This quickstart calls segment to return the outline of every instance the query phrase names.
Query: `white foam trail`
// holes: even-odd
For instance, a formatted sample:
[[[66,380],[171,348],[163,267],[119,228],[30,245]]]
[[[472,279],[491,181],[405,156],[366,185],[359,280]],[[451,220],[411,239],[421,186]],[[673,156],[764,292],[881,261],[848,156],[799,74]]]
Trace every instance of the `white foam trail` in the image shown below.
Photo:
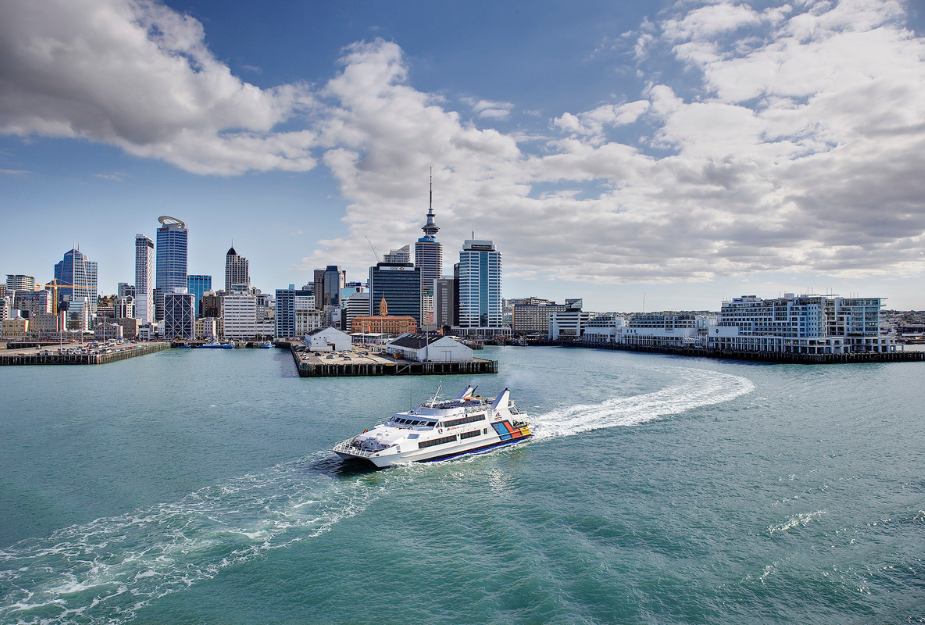
[[[214,576],[223,568],[253,559],[268,550],[322,534],[339,521],[361,512],[384,490],[382,477],[371,483],[362,476],[336,479],[311,470],[305,465],[331,454],[322,451],[315,457],[280,465],[260,474],[246,475],[221,485],[201,489],[174,503],[160,504],[144,510],[66,528],[44,539],[28,539],[0,552],[0,622],[37,623],[125,622],[133,619],[136,611],[158,598]]]
[[[665,415],[678,414],[695,408],[727,402],[755,389],[754,383],[743,377],[719,372],[671,366],[672,372],[679,382],[673,386],[654,392],[636,396],[611,399],[599,404],[570,406],[554,410],[530,419],[537,439],[572,435],[596,429],[635,425],[656,419]],[[666,367],[660,367],[658,371],[664,371]]]

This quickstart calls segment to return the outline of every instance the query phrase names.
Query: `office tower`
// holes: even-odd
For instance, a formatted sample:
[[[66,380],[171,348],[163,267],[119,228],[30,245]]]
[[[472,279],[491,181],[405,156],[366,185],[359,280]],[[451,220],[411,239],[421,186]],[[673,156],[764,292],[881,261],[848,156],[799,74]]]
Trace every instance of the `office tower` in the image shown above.
[[[223,332],[225,337],[239,339],[256,337],[258,333],[257,320],[257,296],[250,294],[234,294],[223,297]]]
[[[230,293],[234,291],[242,292],[246,292],[250,286],[249,267],[249,261],[241,255],[240,257],[232,246],[226,254],[225,275],[225,289],[226,293]]]
[[[435,225],[432,204],[432,178],[431,178],[429,207],[426,224],[422,228],[425,235],[415,243],[415,265],[421,269],[421,279],[422,313],[425,324],[435,320],[435,302],[434,281],[440,278],[442,271],[442,244],[436,240],[436,235],[440,228]]]
[[[501,295],[502,280],[501,261],[501,253],[496,250],[491,240],[466,240],[460,255],[458,284],[459,288],[458,304],[459,316],[459,328],[500,328],[502,324]]]
[[[194,312],[197,318],[202,316],[201,307],[201,301],[203,294],[211,290],[212,286],[211,283],[212,277],[209,275],[192,274],[187,276],[187,292],[195,297],[194,306]]]
[[[369,269],[369,281],[370,303],[369,316],[374,316],[373,306],[378,306],[383,298],[387,300],[390,315],[413,317],[417,324],[421,324],[421,303],[420,290],[421,270],[410,263],[394,263],[382,262]]]
[[[21,312],[24,317],[31,319],[35,316],[41,314],[51,314],[53,311],[53,293],[47,290],[29,291],[22,290],[15,291],[12,299],[13,309]]]
[[[353,319],[358,316],[368,316],[370,307],[369,302],[370,294],[367,292],[356,292],[346,299],[345,304],[345,309],[344,330],[352,327]]]
[[[135,299],[130,295],[123,296],[117,296],[113,309],[113,317],[119,319],[135,318]]]
[[[179,340],[192,340],[194,336],[195,321],[194,306],[194,296],[177,289],[177,291],[164,294],[164,336],[168,341]]]
[[[35,290],[35,279],[33,276],[21,275],[12,275],[8,274],[6,277],[6,290],[8,295],[12,296],[12,292],[22,290],[27,291],[31,291]]]
[[[328,266],[324,269],[318,269],[314,270],[314,286],[315,308],[319,310],[324,310],[329,306],[339,307],[341,291],[346,285],[346,272],[338,266]]]
[[[136,295],[135,286],[127,283],[120,282],[117,286],[117,296],[124,297],[129,296],[134,298]]]
[[[210,290],[203,293],[200,302],[200,317],[207,318],[221,318],[223,315],[223,296],[216,294],[214,291]]]
[[[410,253],[410,245],[406,245],[400,248],[392,250],[383,257],[383,262],[390,263],[407,263],[411,262]]]
[[[188,232],[185,222],[176,218],[162,215],[158,220],[162,226],[157,231],[155,286],[158,291],[155,298],[155,318],[159,321],[164,319],[164,294],[176,292],[175,289],[185,290],[187,285]]]
[[[452,277],[437,278],[434,282],[434,324],[439,328],[456,325],[456,304],[455,281]]]
[[[287,338],[297,336],[295,331],[297,311],[314,309],[314,301],[311,290],[301,289],[295,289],[293,284],[289,289],[277,289],[275,293],[276,297],[275,332],[276,338]]]
[[[135,291],[136,295],[135,308],[135,318],[139,319],[142,324],[148,324],[154,321],[154,244],[152,240],[143,234],[136,234],[135,243]]]
[[[64,254],[64,259],[54,266],[54,277],[58,284],[65,283],[72,286],[68,288],[58,288],[58,305],[60,309],[63,302],[70,302],[82,298],[88,308],[88,314],[95,314],[97,299],[97,283],[98,267],[96,262],[89,261],[88,257],[75,248]]]

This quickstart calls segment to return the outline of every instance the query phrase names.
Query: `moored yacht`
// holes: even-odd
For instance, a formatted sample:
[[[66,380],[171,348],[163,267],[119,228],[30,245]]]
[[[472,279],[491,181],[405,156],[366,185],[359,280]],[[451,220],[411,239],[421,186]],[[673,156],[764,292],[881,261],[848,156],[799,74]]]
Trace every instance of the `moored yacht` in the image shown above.
[[[464,392],[452,400],[439,400],[435,397],[410,411],[397,413],[385,422],[335,446],[333,451],[345,459],[356,458],[370,461],[378,467],[417,462],[436,462],[489,451],[500,447],[518,443],[532,436],[525,415],[520,413],[510,398],[510,393],[507,389],[495,398],[485,398],[475,395],[476,387],[468,386]]]

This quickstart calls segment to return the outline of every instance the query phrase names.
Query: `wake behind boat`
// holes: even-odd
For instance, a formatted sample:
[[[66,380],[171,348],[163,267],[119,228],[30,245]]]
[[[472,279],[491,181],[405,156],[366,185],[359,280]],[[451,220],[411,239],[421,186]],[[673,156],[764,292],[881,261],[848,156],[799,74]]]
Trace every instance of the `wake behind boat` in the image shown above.
[[[440,401],[435,398],[407,412],[397,413],[384,423],[336,445],[332,450],[344,459],[356,458],[370,461],[380,468],[400,464],[448,460],[466,455],[482,453],[501,447],[518,443],[532,436],[526,416],[520,413],[510,398],[508,388],[496,398],[484,398],[474,395],[476,387],[468,386],[464,392],[452,400]]]

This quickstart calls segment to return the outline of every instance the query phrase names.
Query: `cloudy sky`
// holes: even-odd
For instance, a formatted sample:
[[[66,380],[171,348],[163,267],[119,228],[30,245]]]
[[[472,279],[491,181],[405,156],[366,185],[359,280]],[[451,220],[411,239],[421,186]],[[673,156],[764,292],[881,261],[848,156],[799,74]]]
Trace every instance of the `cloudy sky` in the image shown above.
[[[374,258],[368,239],[380,254],[420,237],[428,200],[428,168],[433,167],[434,205],[448,272],[465,238],[492,238],[504,256],[504,296],[583,297],[590,310],[718,309],[720,300],[744,293],[773,297],[786,290],[884,296],[888,307],[925,309],[925,22],[918,2],[878,0],[813,1],[548,2],[386,3],[375,1],[254,3],[241,1],[34,0],[0,3],[0,273],[27,273],[45,281],[74,240],[99,266],[102,293],[134,278],[133,241],[135,233],[155,234],[159,214],[180,217],[190,225],[190,273],[209,273],[221,287],[225,252],[230,244],[250,260],[252,282],[264,291],[307,282],[316,266],[342,264],[351,279],[363,279]]]

